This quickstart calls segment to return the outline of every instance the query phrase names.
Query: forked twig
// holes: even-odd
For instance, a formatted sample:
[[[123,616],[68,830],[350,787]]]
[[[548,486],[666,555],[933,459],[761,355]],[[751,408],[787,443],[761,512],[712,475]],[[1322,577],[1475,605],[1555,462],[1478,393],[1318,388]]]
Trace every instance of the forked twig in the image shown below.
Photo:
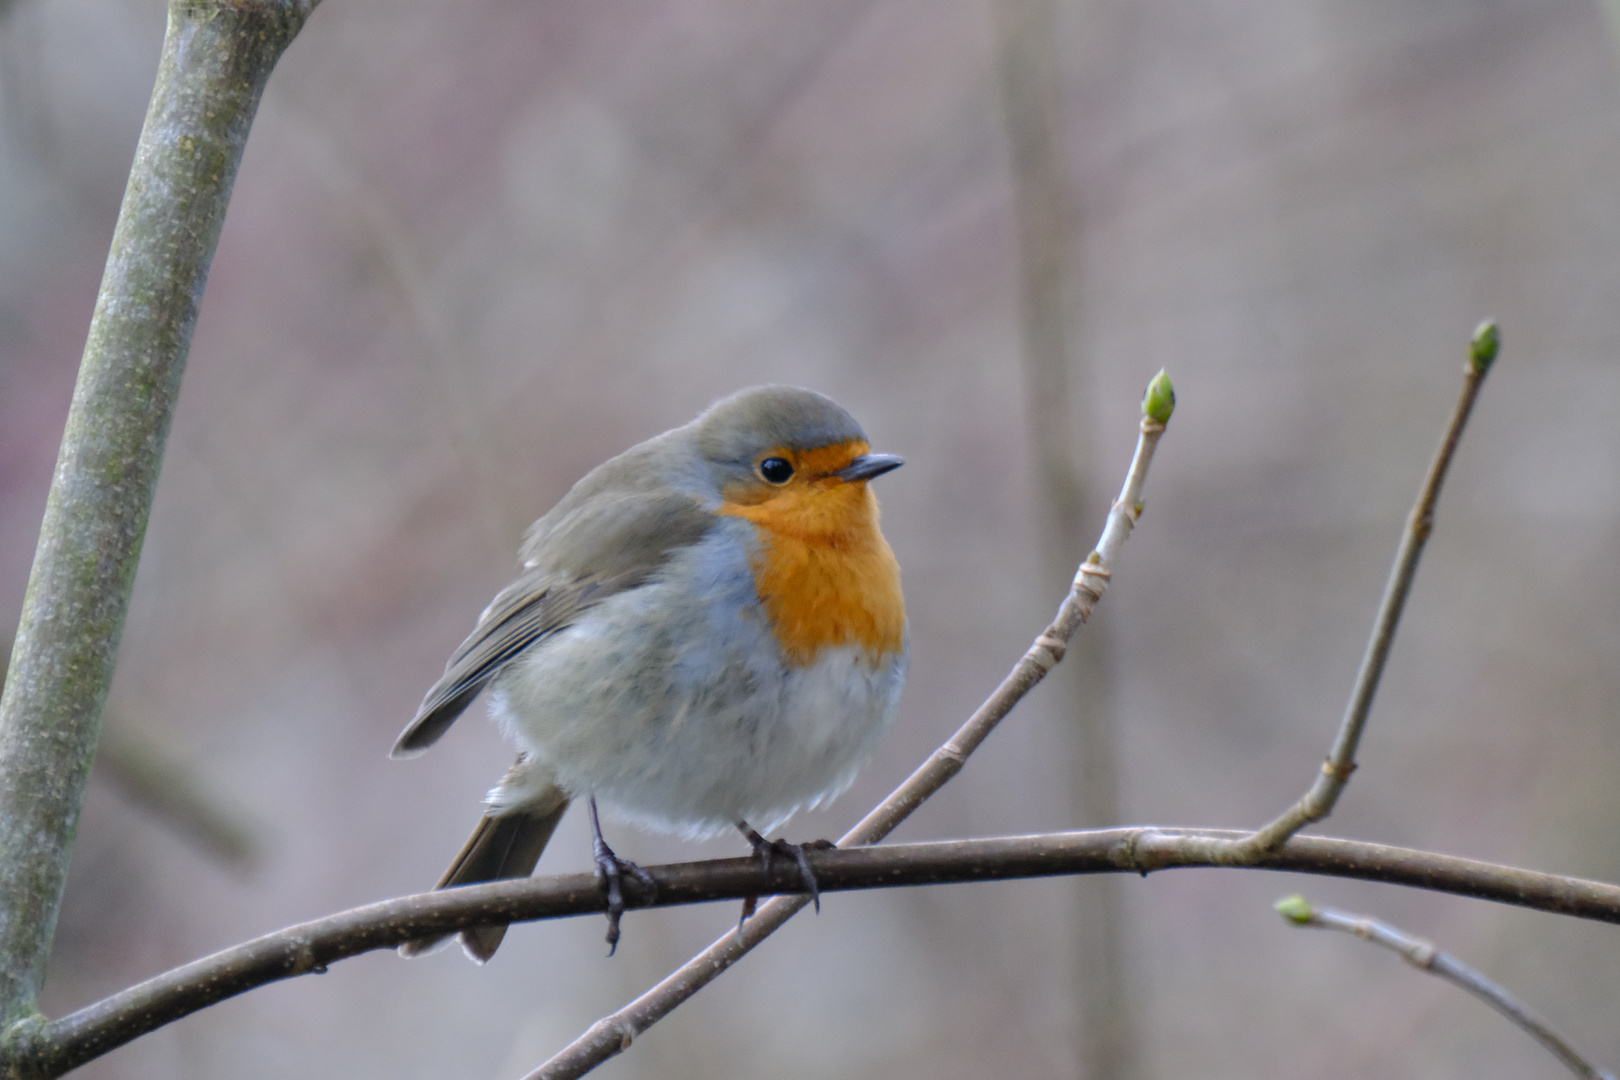
[[[1500,986],[1427,941],[1410,936],[1399,930],[1369,917],[1352,915],[1329,909],[1315,909],[1301,896],[1296,894],[1278,902],[1275,907],[1287,920],[1296,925],[1343,931],[1396,952],[1413,966],[1451,982],[1478,997],[1533,1037],[1582,1080],[1614,1080],[1613,1075],[1598,1068],[1577,1051],[1544,1020]]]
[[[1250,865],[1276,849],[1301,829],[1328,817],[1356,767],[1355,756],[1423,550],[1433,528],[1435,508],[1446,475],[1484,379],[1499,352],[1500,330],[1493,320],[1481,322],[1472,337],[1463,388],[1444,437],[1434,457],[1407,522],[1352,692],[1331,750],[1307,792],[1276,819],[1242,840],[1221,843],[1211,857],[1226,865]]]
[[[1059,663],[1075,630],[1087,620],[1106,587],[1117,556],[1141,512],[1144,483],[1154,451],[1174,408],[1174,391],[1168,376],[1162,370],[1151,382],[1143,401],[1139,440],[1121,494],[1112,507],[1097,547],[1081,566],[1055,620],[1034,642],[1000,685],[959,730],[887,798],[839,841],[840,848],[877,843],[962,769],[966,759],[1033,686]],[[580,1037],[528,1076],[525,1080],[554,1080],[580,1076],[630,1046],[632,1040],[697,992],[808,904],[808,896],[779,896],[764,905],[740,928],[725,935],[633,1002],[594,1024]]]

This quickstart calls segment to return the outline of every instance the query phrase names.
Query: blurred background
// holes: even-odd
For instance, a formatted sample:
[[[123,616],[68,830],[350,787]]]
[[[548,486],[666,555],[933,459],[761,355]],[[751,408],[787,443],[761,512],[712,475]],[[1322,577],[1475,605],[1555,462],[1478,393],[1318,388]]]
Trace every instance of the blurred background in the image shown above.
[[[831,393],[908,466],[877,485],[911,610],[912,670],[899,724],[848,795],[787,827],[792,838],[840,834],[961,723],[1049,619],[1129,460],[1142,386],[1167,366],[1181,398],[1149,485],[1147,511],[1070,674],[1036,690],[956,779],[895,835],[910,841],[1123,823],[1258,826],[1305,790],[1337,724],[1405,513],[1454,400],[1470,330],[1493,314],[1507,342],[1461,451],[1351,786],[1324,831],[1609,880],[1620,872],[1620,119],[1614,30],[1594,0],[633,0],[328,0],[273,76],[246,155],[204,303],[133,600],[46,991],[53,1015],[258,932],[431,885],[461,843],[511,754],[477,708],[426,757],[395,763],[385,752],[486,601],[513,574],[519,533],[589,467],[746,384],[783,380]],[[1620,930],[1453,897],[1256,872],[1172,871],[1143,880],[1052,880],[832,896],[601,1070],[603,1077],[1559,1077],[1558,1062],[1474,1000],[1351,938],[1290,930],[1269,905],[1293,890],[1429,937],[1519,993],[1603,1064],[1620,1069]],[[158,55],[165,13],[155,0],[11,0],[0,21],[0,619],[15,625],[85,330]],[[82,1070],[83,1077],[519,1077],[734,923],[729,905],[627,916],[620,954],[606,959],[600,917],[520,927],[482,970],[450,950],[410,964],[383,952],[253,993],[156,1032]],[[690,844],[617,827],[618,850],[643,863],[742,854],[741,843]],[[588,826],[567,817],[541,870],[588,869]]]

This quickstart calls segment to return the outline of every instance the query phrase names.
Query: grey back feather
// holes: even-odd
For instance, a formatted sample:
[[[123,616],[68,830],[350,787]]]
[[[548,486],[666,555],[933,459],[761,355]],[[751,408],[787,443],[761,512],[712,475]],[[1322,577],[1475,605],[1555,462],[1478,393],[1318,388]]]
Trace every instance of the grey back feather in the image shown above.
[[[451,657],[440,680],[430,689],[416,715],[397,740],[391,756],[408,758],[433,744],[508,662],[552,633],[571,624],[584,610],[608,597],[643,584],[653,577],[675,550],[697,543],[717,521],[690,496],[672,493],[654,494],[609,491],[575,500],[573,494],[537,524],[524,548],[528,569],[494,598],[469,636]]]

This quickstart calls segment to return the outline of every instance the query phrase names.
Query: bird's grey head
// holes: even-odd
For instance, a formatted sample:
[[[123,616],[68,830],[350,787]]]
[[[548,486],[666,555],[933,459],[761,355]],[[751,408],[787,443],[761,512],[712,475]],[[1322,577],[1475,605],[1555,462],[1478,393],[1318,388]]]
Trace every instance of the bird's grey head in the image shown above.
[[[769,385],[745,389],[714,404],[694,421],[698,451],[712,465],[724,471],[752,472],[761,454],[780,449],[803,451],[867,439],[862,429],[850,414],[827,396],[797,387]]]

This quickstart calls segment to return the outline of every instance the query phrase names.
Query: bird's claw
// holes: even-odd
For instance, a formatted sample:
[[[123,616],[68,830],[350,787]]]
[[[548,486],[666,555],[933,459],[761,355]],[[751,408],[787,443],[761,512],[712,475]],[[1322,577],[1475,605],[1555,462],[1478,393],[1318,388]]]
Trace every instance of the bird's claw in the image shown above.
[[[607,895],[608,928],[604,939],[610,947],[609,956],[614,955],[620,936],[620,920],[625,910],[622,879],[626,873],[635,878],[645,892],[645,903],[652,904],[657,892],[656,882],[650,874],[636,863],[618,857],[602,837],[594,800],[591,804],[593,829],[593,854],[597,875],[603,880]]]
[[[815,910],[819,914],[819,883],[808,857],[810,850],[831,850],[837,846],[830,841],[821,839],[796,845],[780,838],[769,842],[744,822],[739,822],[739,829],[748,840],[765,873],[770,873],[775,858],[779,856],[792,859],[797,865],[801,880],[812,899]],[[738,926],[739,937],[748,917],[754,913],[757,897],[746,897]]]
[[[744,897],[742,906],[737,925],[737,933],[739,941],[742,939],[747,920],[754,914],[757,908],[758,897],[753,895]]]

